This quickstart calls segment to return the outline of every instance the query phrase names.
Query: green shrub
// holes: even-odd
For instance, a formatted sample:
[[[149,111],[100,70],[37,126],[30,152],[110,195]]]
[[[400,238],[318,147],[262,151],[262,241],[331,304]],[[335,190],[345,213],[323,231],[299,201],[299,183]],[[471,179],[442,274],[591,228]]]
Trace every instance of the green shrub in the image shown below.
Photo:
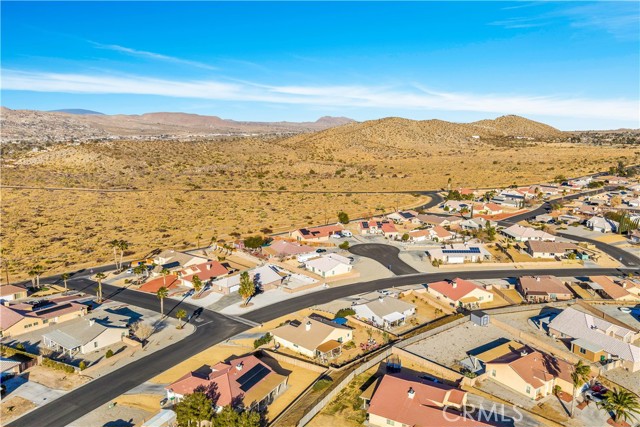
[[[273,338],[271,334],[269,333],[267,333],[260,338],[255,340],[254,343],[254,348],[257,348],[261,346],[269,343],[272,339]]]
[[[342,309],[341,309],[336,313],[335,318],[339,318],[344,317],[351,315],[355,315],[356,314],[354,310],[351,308],[344,308]]]
[[[345,250],[347,250],[349,247],[350,246],[348,241],[343,241],[345,242],[340,243],[339,248]]]
[[[319,391],[323,390],[328,387],[331,383],[332,382],[330,379],[324,378],[319,380],[313,385],[313,391]]]
[[[81,371],[85,370],[87,366],[86,367],[86,363],[85,361],[81,361],[79,364],[79,368]],[[110,349],[109,351],[111,351]]]
[[[112,350],[110,349],[106,352],[105,357],[108,358],[109,358],[113,356],[114,354]]]
[[[25,348],[23,344],[22,343],[18,343],[16,346],[17,351],[18,350],[25,351]]]

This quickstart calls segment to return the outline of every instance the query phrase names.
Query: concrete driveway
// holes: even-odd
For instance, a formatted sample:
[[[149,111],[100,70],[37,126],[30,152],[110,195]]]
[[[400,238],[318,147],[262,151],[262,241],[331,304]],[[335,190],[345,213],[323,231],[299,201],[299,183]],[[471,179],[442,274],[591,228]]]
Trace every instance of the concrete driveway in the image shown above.
[[[38,383],[28,381],[24,376],[17,376],[4,382],[7,387],[7,396],[19,396],[33,402],[36,406],[41,406],[54,400],[67,393],[66,391],[53,389]]]

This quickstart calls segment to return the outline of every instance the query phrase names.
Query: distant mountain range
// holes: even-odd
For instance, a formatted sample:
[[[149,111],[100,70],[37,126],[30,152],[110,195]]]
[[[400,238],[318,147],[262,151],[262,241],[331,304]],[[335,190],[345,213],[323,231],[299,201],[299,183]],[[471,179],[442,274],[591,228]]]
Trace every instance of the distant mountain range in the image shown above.
[[[104,115],[104,113],[99,112],[91,110],[81,109],[59,109],[57,110],[50,110],[47,112],[59,113],[63,113],[79,115]]]
[[[80,109],[69,109],[45,112],[32,110],[14,110],[1,107],[1,118],[4,141],[48,141],[52,142],[79,141],[126,138],[161,138],[166,139],[221,135],[244,135],[293,134],[318,131],[353,122],[353,120],[345,117],[322,117],[314,122],[254,122],[229,120],[218,117],[193,114],[161,112],[138,115],[105,115],[95,111]]]

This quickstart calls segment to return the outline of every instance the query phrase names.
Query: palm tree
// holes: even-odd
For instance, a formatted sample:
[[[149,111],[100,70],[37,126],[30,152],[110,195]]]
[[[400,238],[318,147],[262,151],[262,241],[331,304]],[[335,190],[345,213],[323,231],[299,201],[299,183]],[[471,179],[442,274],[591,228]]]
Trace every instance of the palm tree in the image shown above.
[[[163,268],[160,273],[163,277],[163,285],[166,286],[166,276],[170,274],[170,270]]]
[[[141,263],[133,269],[133,273],[140,277],[138,277],[138,281],[141,281],[142,276],[145,272],[146,270],[146,266],[143,264]]]
[[[125,251],[129,248],[129,244],[127,241],[123,240],[119,240],[118,243],[118,249],[120,250],[119,267],[117,268],[122,268],[122,262],[124,254]]]
[[[40,288],[40,280],[39,282],[40,277],[44,271],[44,267],[40,265],[35,265],[28,273],[28,275],[32,277],[32,282],[36,288]],[[35,282],[34,284],[34,280],[35,278]]]
[[[167,288],[163,286],[164,287],[159,288],[157,292],[157,297],[159,298],[160,302],[161,311],[161,315],[164,315],[164,308],[163,306],[164,298],[168,297],[169,293]]]
[[[197,248],[200,248],[200,240],[202,239],[203,235],[200,233],[199,232],[196,236],[197,244]]]
[[[640,404],[636,395],[627,390],[614,388],[614,390],[610,390],[606,392],[604,400],[600,403],[600,407],[612,413],[614,417],[614,421],[618,422],[623,419],[628,422],[631,419],[638,419],[636,414],[640,414]]]
[[[118,264],[117,250],[118,250],[120,244],[120,240],[115,239],[108,242],[108,245],[113,249],[114,261],[116,268],[116,270],[119,270],[120,268]]]
[[[61,278],[63,281],[65,289],[65,293],[68,289],[67,284],[68,279],[70,278],[70,274],[68,273],[63,273],[61,276]]]
[[[6,275],[6,284],[10,284],[9,273],[9,269],[10,265],[8,258],[5,256],[8,251],[6,247],[2,247],[4,248],[0,248],[0,253],[2,265],[4,267]]]
[[[104,273],[100,272],[95,275],[95,278],[98,283],[98,302],[101,303],[102,301],[102,280],[107,277],[106,276]]]
[[[203,287],[203,284],[200,278],[196,275],[195,274],[192,278],[192,282],[194,290],[197,294]]]
[[[585,365],[580,359],[573,367],[571,375],[573,386],[572,400],[571,411],[570,413],[572,418],[574,415],[575,397],[577,388],[585,383],[589,381],[590,377],[591,369],[588,365]]]
[[[181,320],[187,317],[187,312],[183,309],[179,309],[176,313],[176,318],[180,320]],[[180,329],[184,327],[184,323],[183,325],[178,325],[178,329]]]

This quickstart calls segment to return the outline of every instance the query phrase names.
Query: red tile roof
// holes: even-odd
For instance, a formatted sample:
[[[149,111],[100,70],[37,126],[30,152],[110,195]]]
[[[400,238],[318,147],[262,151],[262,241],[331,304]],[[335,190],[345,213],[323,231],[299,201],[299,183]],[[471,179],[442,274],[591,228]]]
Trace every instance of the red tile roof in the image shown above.
[[[483,289],[483,288],[470,281],[465,280],[458,278],[456,278],[451,281],[444,281],[429,283],[428,287],[447,297],[453,301],[458,301],[469,293],[476,289]]]
[[[216,261],[210,261],[205,263],[190,266],[182,270],[180,273],[181,280],[182,279],[190,282],[195,274],[203,281],[226,275],[228,271],[222,264]]]
[[[161,276],[143,284],[139,289],[140,291],[152,293],[156,293],[161,287],[165,287],[168,289],[172,289],[178,286],[179,283],[177,275],[168,275],[165,277]]]
[[[217,387],[216,392],[220,394],[217,403],[218,406],[226,406],[232,403],[236,399],[245,395],[249,390],[241,390],[241,385],[237,380],[256,366],[260,365],[270,372],[260,380],[251,386],[251,388],[255,387],[274,372],[269,366],[261,362],[258,358],[253,355],[247,356],[230,360],[228,364],[220,362],[211,367],[211,372],[207,374],[200,372],[190,372],[165,388],[170,389],[175,393],[182,395],[191,394],[200,386],[206,387],[210,384],[214,383]],[[241,369],[236,368],[241,365]]]
[[[27,291],[26,288],[20,287],[13,285],[4,285],[0,286],[0,297],[2,297],[16,294],[17,293],[25,293],[26,295]]]
[[[534,351],[524,355],[515,351],[488,363],[508,364],[526,383],[538,388],[555,377],[559,377],[567,382],[572,383],[571,375],[572,369],[572,365],[564,360],[556,358],[546,353],[542,353],[537,351]]]
[[[603,291],[612,299],[617,299],[627,297],[630,293],[626,289],[612,281],[612,280],[605,276],[590,276],[589,279],[593,282],[597,283],[601,286]]]
[[[489,426],[487,424],[462,417],[455,413],[446,414],[443,410],[444,405],[461,406],[464,402],[465,392],[461,390],[440,384],[420,382],[416,380],[405,379],[397,376],[385,375],[380,381],[370,402],[368,413],[413,427],[439,427],[448,425],[465,426]],[[410,388],[414,392],[413,397],[409,397]],[[455,423],[450,422],[455,419]]]

